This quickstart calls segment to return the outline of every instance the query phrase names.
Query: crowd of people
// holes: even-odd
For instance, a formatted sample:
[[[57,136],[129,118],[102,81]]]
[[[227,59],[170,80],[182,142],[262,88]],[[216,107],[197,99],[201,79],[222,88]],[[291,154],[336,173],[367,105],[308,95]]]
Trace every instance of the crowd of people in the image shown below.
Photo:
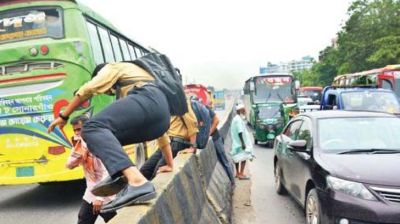
[[[181,116],[171,114],[169,107],[174,106],[169,103],[165,95],[156,83],[154,77],[142,68],[132,63],[123,62],[116,63],[103,64],[96,67],[90,80],[79,89],[70,103],[49,126],[48,131],[52,132],[57,126],[62,129],[68,121],[70,116],[79,105],[95,95],[100,94],[116,95],[117,90],[115,84],[122,80],[131,80],[130,85],[119,89],[118,98],[100,112],[90,118],[86,113],[73,118],[71,122],[74,132],[73,142],[74,148],[66,164],[67,168],[72,169],[82,165],[84,172],[87,186],[78,217],[78,223],[94,223],[99,215],[107,222],[116,215],[116,210],[126,206],[148,201],[156,197],[156,190],[151,181],[158,173],[174,171],[173,159],[180,153],[196,153],[201,138],[201,134],[207,133],[207,140],[211,136],[217,156],[234,186],[235,177],[231,164],[225,153],[224,140],[218,130],[219,119],[213,110],[207,105],[202,104],[198,98],[187,98],[187,112]],[[251,157],[252,153],[245,127],[240,116],[244,108],[238,107],[238,115],[234,118],[232,130],[232,138],[234,143],[232,147],[233,159],[237,165],[236,177],[243,179],[249,178],[243,174],[245,160]],[[123,148],[124,145],[135,144],[152,140],[156,140],[160,150],[154,153],[139,170],[132,162]],[[200,110],[207,113],[200,114]],[[241,155],[241,148],[245,155]]]

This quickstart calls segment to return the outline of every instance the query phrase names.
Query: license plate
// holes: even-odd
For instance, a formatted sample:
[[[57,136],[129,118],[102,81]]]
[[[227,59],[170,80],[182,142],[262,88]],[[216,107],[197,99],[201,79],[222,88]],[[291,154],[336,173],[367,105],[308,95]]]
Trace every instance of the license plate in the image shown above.
[[[16,177],[25,177],[34,176],[34,168],[32,167],[17,167],[16,170]]]

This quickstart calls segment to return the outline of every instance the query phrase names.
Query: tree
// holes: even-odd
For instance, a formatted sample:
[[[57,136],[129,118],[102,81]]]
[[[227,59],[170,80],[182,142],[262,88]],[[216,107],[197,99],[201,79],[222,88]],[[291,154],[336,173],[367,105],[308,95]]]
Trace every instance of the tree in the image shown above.
[[[346,22],[343,30],[339,33],[338,38],[339,66],[338,71],[341,73],[350,73],[384,66],[400,60],[399,54],[395,52],[398,50],[400,31],[400,21],[398,17],[400,14],[400,2],[397,0],[357,0],[352,4],[348,10],[349,18]]]
[[[367,58],[367,61],[377,67],[381,67],[381,65],[394,64],[395,64],[399,63],[400,55],[400,36],[387,36],[374,41],[374,45],[373,43],[375,49],[372,55]]]
[[[327,85],[331,84],[334,77],[339,74],[352,73],[385,66],[389,64],[396,64],[400,63],[400,20],[398,19],[400,15],[400,0],[355,0],[348,9],[349,18],[342,29],[338,34],[337,44],[339,48],[327,47],[320,52],[319,62],[314,65],[311,71],[312,75],[309,77],[314,77],[317,83],[321,85]]]

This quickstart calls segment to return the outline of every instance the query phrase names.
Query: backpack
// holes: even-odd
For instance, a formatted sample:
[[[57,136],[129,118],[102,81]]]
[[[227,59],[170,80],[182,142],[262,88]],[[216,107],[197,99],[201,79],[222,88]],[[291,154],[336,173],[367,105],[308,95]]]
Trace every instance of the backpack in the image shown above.
[[[191,101],[191,105],[194,112],[196,116],[199,126],[199,131],[196,137],[196,143],[198,148],[202,149],[206,147],[207,145],[210,133],[211,123],[211,118],[208,110],[204,105],[197,101]],[[200,123],[202,124],[200,127]]]
[[[155,78],[155,83],[164,94],[166,97],[168,102],[171,115],[177,116],[181,116],[188,112],[187,103],[185,93],[182,84],[180,76],[177,72],[175,68],[171,63],[168,57],[165,55],[157,53],[150,53],[146,55],[133,61],[123,61],[135,64],[143,69]],[[118,88],[126,84],[117,84]]]

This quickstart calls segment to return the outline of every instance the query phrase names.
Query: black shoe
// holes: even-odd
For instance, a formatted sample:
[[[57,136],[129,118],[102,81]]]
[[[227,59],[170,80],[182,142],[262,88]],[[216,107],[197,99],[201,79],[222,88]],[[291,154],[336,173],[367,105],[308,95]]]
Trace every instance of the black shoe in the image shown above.
[[[126,186],[116,197],[114,200],[109,203],[102,206],[101,211],[102,213],[114,211],[123,207],[137,203],[143,203],[148,201],[156,197],[157,194],[155,190],[154,185],[150,182],[146,182],[146,183],[140,186],[135,187],[128,184]]]
[[[114,195],[121,191],[127,184],[125,176],[120,176],[114,179],[110,176],[105,179],[99,183],[95,185],[91,192],[96,196],[105,197],[109,196]]]

